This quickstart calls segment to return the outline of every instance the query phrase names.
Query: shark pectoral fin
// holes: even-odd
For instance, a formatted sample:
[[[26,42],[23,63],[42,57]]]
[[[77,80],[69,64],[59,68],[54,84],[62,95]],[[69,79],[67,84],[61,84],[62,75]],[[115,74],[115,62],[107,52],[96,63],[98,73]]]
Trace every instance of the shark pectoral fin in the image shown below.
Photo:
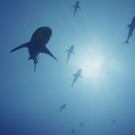
[[[77,75],[75,74],[71,75],[73,76]]]
[[[28,43],[25,43],[17,47],[10,51],[11,52],[12,52],[25,47],[29,47],[30,42],[26,42]]]
[[[64,50],[68,52],[70,50]]]
[[[76,54],[74,52],[71,53]]]
[[[58,61],[49,50],[45,47],[41,50],[41,53],[45,53],[49,55],[54,58],[54,59]]]
[[[81,9],[79,6],[77,7],[80,9]]]
[[[80,75],[81,78],[84,78],[82,77],[84,76]]]
[[[77,6],[73,6],[71,7],[75,7]]]

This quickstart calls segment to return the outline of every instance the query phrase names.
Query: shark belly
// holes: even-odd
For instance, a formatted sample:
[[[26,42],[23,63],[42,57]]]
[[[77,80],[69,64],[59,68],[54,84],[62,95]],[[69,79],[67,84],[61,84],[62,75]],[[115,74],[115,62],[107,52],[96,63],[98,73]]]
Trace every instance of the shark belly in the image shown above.
[[[38,35],[38,36],[34,38],[34,39],[30,41],[30,45],[28,49],[30,57],[29,59],[36,59],[39,54],[45,46],[47,44],[48,40],[47,40],[45,35]]]

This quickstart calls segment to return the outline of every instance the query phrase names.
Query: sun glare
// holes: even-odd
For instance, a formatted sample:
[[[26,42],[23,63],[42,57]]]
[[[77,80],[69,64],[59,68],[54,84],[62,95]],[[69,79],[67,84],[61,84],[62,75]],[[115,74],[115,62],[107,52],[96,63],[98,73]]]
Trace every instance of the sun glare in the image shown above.
[[[79,59],[79,64],[78,66],[82,68],[82,75],[88,78],[91,77],[97,78],[101,76],[102,75],[102,71],[104,62],[104,58],[96,53],[91,51],[91,52],[86,54],[85,52]]]

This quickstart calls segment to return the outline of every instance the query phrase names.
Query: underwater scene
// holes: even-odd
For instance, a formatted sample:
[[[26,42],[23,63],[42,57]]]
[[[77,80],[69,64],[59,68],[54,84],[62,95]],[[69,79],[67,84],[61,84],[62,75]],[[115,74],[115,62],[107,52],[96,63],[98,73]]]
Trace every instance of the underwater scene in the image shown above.
[[[0,35],[0,59],[1,63],[0,68],[0,135],[135,135],[135,31],[135,0],[45,0],[0,0],[0,24],[1,28]]]

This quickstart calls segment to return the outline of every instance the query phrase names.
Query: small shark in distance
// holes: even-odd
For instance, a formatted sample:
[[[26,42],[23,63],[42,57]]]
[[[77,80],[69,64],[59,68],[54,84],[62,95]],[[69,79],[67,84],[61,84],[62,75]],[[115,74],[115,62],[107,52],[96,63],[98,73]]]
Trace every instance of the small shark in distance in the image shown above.
[[[84,124],[82,123],[80,123],[80,126],[84,126]]]
[[[74,78],[73,82],[71,86],[73,87],[74,84],[78,78],[79,77],[83,78],[81,74],[82,70],[83,69],[79,69],[76,74],[73,74]]]
[[[75,131],[73,128],[71,131],[74,135]]]
[[[116,121],[116,119],[112,121],[111,125],[113,125]]]
[[[132,35],[133,32],[135,27],[135,15],[132,20],[131,24],[127,25],[128,28],[129,26],[129,30],[127,39],[123,44],[127,43],[128,44],[129,44],[129,40]]]
[[[81,9],[79,6],[79,1],[77,1],[75,6],[72,6],[75,8],[74,13],[74,17],[76,13],[78,8]]]
[[[39,53],[45,53],[49,55],[54,58],[54,59],[58,61],[53,55],[47,48],[46,46],[51,37],[52,33],[52,32],[51,28],[47,27],[41,27],[37,29],[33,34],[29,42],[27,42],[17,47],[10,51],[12,52],[22,48],[27,47],[28,49],[28,50],[30,56],[28,60],[29,60],[33,59],[35,67],[34,65],[34,72],[36,69],[36,65],[38,62],[39,56],[38,58]]]
[[[64,105],[60,106],[60,111],[61,113],[62,109],[66,108],[66,104],[62,104]]]
[[[76,54],[72,51],[74,50],[74,45],[73,45],[68,49],[70,50],[66,50],[68,53],[67,59],[67,63],[68,63],[71,53]]]

